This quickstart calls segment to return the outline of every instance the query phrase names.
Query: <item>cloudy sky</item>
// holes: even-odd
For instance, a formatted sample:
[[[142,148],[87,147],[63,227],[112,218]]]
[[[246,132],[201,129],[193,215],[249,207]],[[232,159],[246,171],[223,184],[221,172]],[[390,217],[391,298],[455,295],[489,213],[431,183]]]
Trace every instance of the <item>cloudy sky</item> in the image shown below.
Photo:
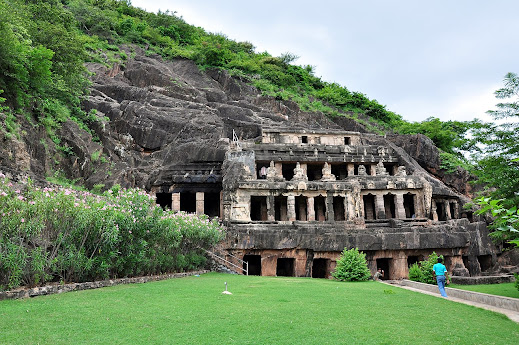
[[[502,86],[503,77],[508,72],[519,72],[519,19],[519,0],[438,0],[434,1],[396,0],[291,1],[265,0],[252,2],[239,0],[132,0],[133,5],[150,11],[165,10],[176,11],[187,23],[201,27],[210,32],[221,33],[236,41],[250,41],[256,48],[256,52],[266,51],[275,57],[287,52],[300,56],[295,64],[315,66],[316,75],[326,81],[339,83],[352,91],[360,91],[410,121],[422,121],[431,115],[445,120],[469,120],[475,117],[487,119],[485,111],[493,108],[497,102],[492,92]]]

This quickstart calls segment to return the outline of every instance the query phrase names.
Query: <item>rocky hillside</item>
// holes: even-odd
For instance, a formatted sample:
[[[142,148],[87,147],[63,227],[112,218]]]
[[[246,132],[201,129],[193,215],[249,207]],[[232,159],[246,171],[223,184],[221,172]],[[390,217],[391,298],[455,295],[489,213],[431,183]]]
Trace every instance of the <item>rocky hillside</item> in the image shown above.
[[[169,62],[155,55],[148,56],[144,50],[134,46],[128,46],[123,49],[131,58],[123,65],[114,65],[111,69],[96,63],[88,63],[92,84],[90,94],[82,104],[86,111],[94,110],[99,120],[94,123],[94,137],[70,120],[62,124],[59,134],[66,153],[58,152],[42,128],[32,126],[30,122],[20,116],[17,120],[22,124],[20,139],[3,136],[0,151],[0,169],[15,174],[26,173],[38,179],[58,174],[90,188],[119,184],[125,187],[139,187],[148,189],[169,166],[200,161],[222,161],[233,130],[240,139],[253,139],[260,136],[261,126],[290,126],[294,128],[331,128],[367,132],[362,125],[345,117],[329,118],[318,112],[311,113],[302,111],[295,103],[264,96],[253,86],[218,69],[201,71],[192,60],[178,59]],[[429,172],[440,176],[438,151],[430,139],[422,135],[404,136],[395,135],[387,137],[393,144],[402,148],[419,163],[421,167],[413,161],[417,169],[425,168]],[[468,194],[465,181],[450,177],[444,180],[463,194]]]

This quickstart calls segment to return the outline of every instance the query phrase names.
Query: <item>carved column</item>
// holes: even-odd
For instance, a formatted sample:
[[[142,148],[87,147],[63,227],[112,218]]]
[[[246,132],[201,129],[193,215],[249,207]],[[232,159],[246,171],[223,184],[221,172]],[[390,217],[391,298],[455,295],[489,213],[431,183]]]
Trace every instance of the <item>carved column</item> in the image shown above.
[[[335,218],[334,213],[333,200],[333,196],[332,194],[328,194],[326,197],[326,219],[329,221],[334,221]]]
[[[295,203],[295,196],[291,195],[287,196],[287,212],[288,220],[290,221],[294,221],[296,220]]]
[[[180,211],[180,193],[172,193],[172,210],[175,211]]]
[[[372,164],[370,168],[370,175],[372,176],[376,176],[376,170],[377,164]]]
[[[444,201],[444,205],[446,217],[447,220],[453,219],[452,218],[450,210],[450,205],[448,200],[446,200]]]
[[[375,195],[375,205],[376,219],[386,219],[385,209],[384,200],[382,195]]]
[[[196,214],[199,215],[204,214],[204,192],[196,192]]]
[[[431,212],[433,221],[438,221],[438,216],[436,203],[433,199],[431,206]]]
[[[268,221],[274,221],[275,219],[275,200],[274,196],[270,195],[268,196],[267,197],[267,215]]]
[[[353,195],[351,193],[347,193],[345,197],[345,216],[346,220],[352,220],[356,218],[355,211],[355,207]]]
[[[354,176],[354,164],[352,163],[348,163],[347,166],[347,175],[350,176]]]
[[[405,219],[406,217],[405,209],[404,204],[403,194],[398,193],[398,194],[395,195],[395,201],[396,217],[399,219]]]
[[[315,221],[315,215],[314,202],[314,198],[312,197],[308,197],[307,200],[307,216],[308,214],[307,220],[310,221]]]

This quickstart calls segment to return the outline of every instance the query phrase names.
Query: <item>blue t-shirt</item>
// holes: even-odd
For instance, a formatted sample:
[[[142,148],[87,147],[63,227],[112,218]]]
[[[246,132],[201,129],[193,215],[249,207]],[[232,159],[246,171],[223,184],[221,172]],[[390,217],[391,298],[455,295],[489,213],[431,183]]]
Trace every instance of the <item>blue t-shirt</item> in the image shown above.
[[[447,270],[445,266],[441,263],[437,263],[433,266],[433,270],[437,276],[443,276]]]

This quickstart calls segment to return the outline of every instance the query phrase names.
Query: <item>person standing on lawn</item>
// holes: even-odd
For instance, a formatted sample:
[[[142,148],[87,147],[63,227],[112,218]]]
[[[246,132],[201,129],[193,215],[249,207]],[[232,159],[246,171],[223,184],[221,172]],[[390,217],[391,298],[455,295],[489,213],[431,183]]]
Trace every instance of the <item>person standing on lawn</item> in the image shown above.
[[[434,274],[435,274],[439,290],[442,297],[448,297],[445,291],[445,287],[446,281],[448,285],[449,283],[449,278],[448,280],[447,270],[445,266],[442,262],[444,260],[440,257],[438,257],[437,262],[433,267]]]

